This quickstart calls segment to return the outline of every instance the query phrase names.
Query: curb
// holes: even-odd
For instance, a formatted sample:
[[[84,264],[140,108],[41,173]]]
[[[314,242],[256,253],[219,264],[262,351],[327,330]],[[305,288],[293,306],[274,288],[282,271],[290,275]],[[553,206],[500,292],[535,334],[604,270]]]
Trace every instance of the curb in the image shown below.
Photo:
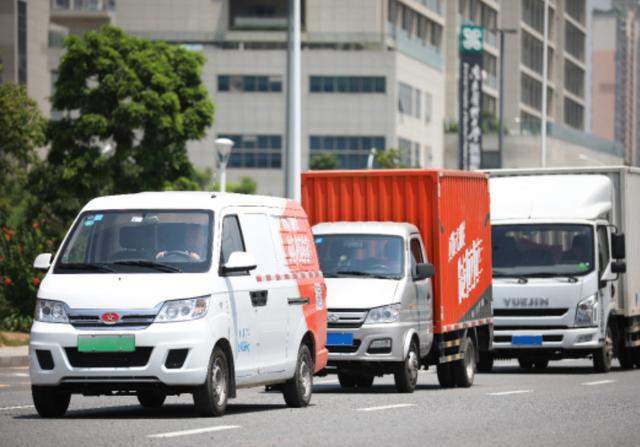
[[[0,356],[0,367],[22,367],[29,366],[29,355],[18,355],[16,356]]]

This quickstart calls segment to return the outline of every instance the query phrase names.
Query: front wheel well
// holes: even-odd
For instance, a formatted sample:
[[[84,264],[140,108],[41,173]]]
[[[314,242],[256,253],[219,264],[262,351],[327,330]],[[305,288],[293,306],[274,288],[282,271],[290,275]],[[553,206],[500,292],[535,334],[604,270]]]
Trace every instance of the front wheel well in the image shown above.
[[[316,358],[315,339],[313,333],[309,330],[303,337],[301,342],[300,345],[306,345],[309,349],[311,353],[312,359],[315,365]]]
[[[220,347],[225,354],[229,363],[230,382],[229,393],[229,397],[235,398],[236,396],[235,366],[234,362],[233,351],[229,342],[227,339],[221,339],[216,343],[215,347]]]

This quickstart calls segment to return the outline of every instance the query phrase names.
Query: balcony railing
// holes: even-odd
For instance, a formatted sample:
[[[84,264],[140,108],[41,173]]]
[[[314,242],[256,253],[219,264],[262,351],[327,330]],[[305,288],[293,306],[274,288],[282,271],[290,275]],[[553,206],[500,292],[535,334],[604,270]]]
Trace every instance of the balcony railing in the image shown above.
[[[116,0],[50,0],[51,10],[54,12],[87,12],[91,13],[102,12],[110,12],[115,11]]]

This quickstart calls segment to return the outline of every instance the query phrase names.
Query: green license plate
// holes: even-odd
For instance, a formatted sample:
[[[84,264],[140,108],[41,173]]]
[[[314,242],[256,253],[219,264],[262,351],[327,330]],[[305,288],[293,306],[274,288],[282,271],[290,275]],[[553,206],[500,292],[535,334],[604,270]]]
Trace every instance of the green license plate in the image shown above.
[[[92,335],[84,336],[78,336],[78,351],[87,353],[96,352],[131,352],[135,351],[135,335]]]

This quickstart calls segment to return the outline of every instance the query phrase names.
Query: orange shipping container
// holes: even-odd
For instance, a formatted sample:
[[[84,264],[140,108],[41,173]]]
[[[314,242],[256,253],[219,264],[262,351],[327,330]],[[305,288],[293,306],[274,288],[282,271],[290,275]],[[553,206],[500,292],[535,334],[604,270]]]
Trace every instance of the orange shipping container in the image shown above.
[[[418,227],[424,242],[429,259],[435,265],[434,290],[434,332],[440,334],[468,327],[491,324],[491,238],[488,178],[487,174],[442,170],[369,170],[365,171],[315,171],[302,174],[302,204],[312,225],[323,222],[360,221],[386,221],[411,223]]]

